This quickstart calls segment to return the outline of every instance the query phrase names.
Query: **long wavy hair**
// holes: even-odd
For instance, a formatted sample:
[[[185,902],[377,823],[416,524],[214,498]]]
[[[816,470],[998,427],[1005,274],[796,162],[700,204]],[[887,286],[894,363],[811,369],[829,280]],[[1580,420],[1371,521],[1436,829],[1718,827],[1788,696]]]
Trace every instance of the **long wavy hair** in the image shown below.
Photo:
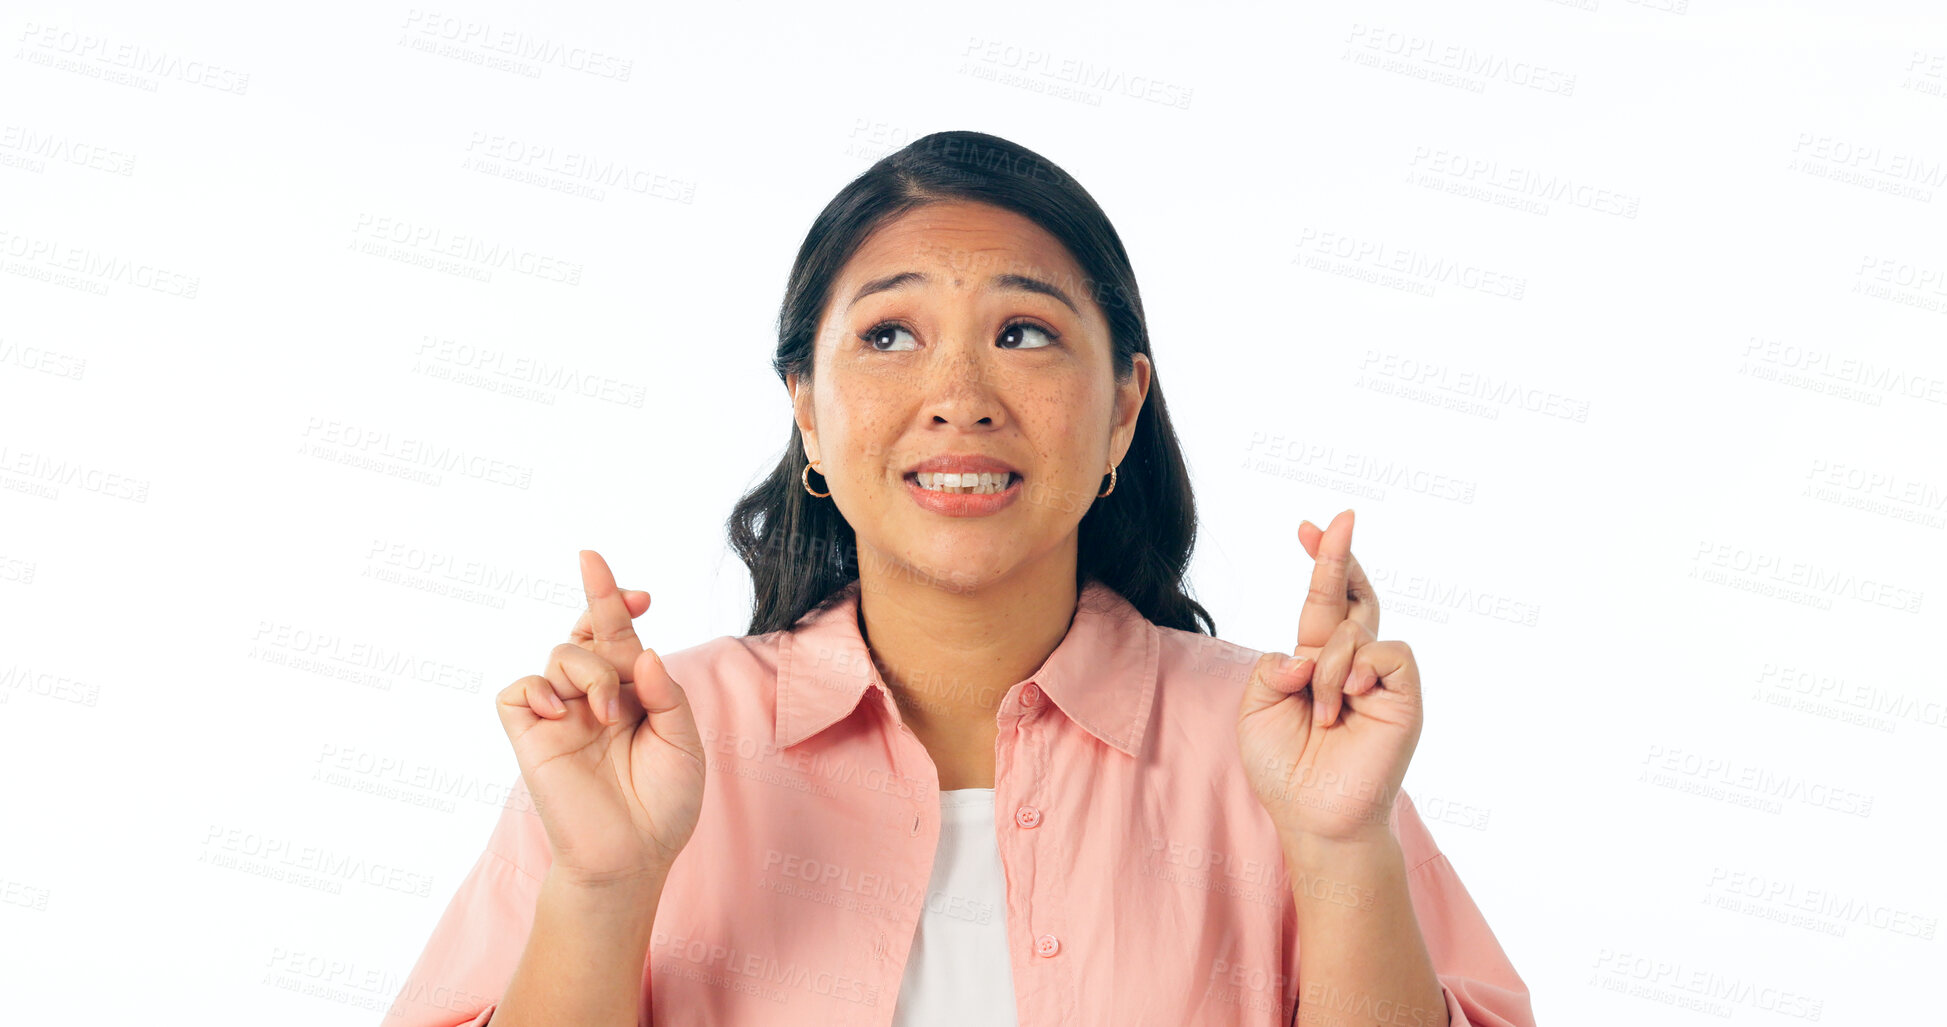
[[[1133,353],[1143,353],[1154,362],[1135,276],[1123,244],[1103,211],[1079,183],[1049,160],[1008,140],[976,131],[933,132],[882,158],[840,190],[816,218],[796,255],[781,307],[773,368],[782,381],[795,374],[804,388],[812,381],[815,334],[831,288],[845,263],[875,229],[922,205],[960,200],[991,204],[1027,217],[1061,242],[1086,275],[1087,285],[1110,326],[1115,379],[1125,383],[1133,373]],[[1215,635],[1215,623],[1208,611],[1186,594],[1184,576],[1195,539],[1196,513],[1187,468],[1169,418],[1158,374],[1155,370],[1114,490],[1108,497],[1092,499],[1079,524],[1077,593],[1093,578],[1118,592],[1154,624]],[[777,467],[737,501],[727,524],[730,545],[750,571],[755,589],[749,635],[791,628],[802,616],[837,599],[839,590],[859,577],[856,533],[829,499],[810,496],[800,481],[807,459],[795,419]]]

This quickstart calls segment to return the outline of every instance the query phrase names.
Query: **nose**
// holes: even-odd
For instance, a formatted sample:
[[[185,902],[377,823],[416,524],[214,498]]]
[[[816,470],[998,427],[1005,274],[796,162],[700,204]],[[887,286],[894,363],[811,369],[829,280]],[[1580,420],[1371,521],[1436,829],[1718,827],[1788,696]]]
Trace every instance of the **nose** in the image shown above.
[[[923,403],[922,411],[934,421],[962,427],[998,426],[1004,416],[1004,383],[996,380],[995,367],[986,347],[963,336],[957,340],[944,342],[936,351],[937,357],[921,384]]]

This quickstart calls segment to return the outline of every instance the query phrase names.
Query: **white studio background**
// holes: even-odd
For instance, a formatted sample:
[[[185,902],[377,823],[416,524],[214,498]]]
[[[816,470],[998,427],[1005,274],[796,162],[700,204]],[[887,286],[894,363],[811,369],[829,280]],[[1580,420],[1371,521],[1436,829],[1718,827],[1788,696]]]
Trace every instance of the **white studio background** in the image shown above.
[[[1884,1023],[1933,1011],[1947,893],[1938,876],[1947,689],[1937,655],[1947,603],[1947,19],[1937,6],[1610,0],[1295,5],[715,6],[358,3],[323,9],[20,1],[0,32],[0,741],[8,805],[0,858],[0,1020],[374,1025],[488,833],[516,765],[491,706],[495,691],[539,666],[582,608],[575,551],[592,547],[655,602],[639,629],[668,651],[746,630],[750,581],[723,541],[729,506],[782,452],[789,413],[768,363],[786,271],[815,212],[870,161],[929,131],[968,127],[1016,139],[1077,175],[1130,247],[1203,516],[1193,584],[1229,641],[1288,650],[1309,569],[1295,526],[1357,509],[1356,553],[1382,586],[1383,636],[1411,642],[1425,672],[1429,719],[1406,783],[1551,1025]],[[481,256],[429,267],[460,236]]]

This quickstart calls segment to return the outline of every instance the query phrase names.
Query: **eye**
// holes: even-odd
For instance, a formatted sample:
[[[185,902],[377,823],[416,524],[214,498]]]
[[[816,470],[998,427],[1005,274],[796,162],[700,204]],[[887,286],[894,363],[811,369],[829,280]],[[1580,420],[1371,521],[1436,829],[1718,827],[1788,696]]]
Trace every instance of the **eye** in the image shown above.
[[[1053,345],[1059,334],[1037,323],[1026,321],[1015,321],[1004,327],[997,340],[1003,348],[1024,349],[1046,348]],[[899,322],[888,321],[877,324],[860,333],[859,338],[875,352],[898,352],[912,350],[914,345],[899,347],[893,344],[900,332],[911,338],[912,332]],[[1044,341],[1032,344],[1026,342],[1034,335],[1040,335]]]
[[[1003,344],[1003,348],[1030,349],[1051,347],[1059,334],[1036,323],[1025,321],[1019,321],[1008,324],[1002,331],[998,340]],[[1022,345],[1006,346],[1009,339],[1026,339],[1029,333],[1039,334],[1048,341],[1038,345]]]
[[[902,325],[895,322],[884,322],[873,326],[860,334],[860,338],[873,350],[881,352],[904,351],[878,345],[883,341],[896,337],[897,333],[903,332],[910,337],[912,333]],[[903,349],[914,348],[910,346]]]

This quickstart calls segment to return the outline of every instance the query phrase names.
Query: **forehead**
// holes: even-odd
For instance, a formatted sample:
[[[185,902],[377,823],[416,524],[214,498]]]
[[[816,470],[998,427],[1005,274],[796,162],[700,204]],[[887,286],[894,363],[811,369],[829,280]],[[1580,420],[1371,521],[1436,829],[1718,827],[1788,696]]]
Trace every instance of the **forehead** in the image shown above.
[[[879,227],[864,241],[842,269],[833,297],[850,295],[849,288],[889,272],[922,271],[942,285],[972,290],[996,274],[1023,274],[1055,281],[1071,295],[1087,291],[1079,267],[1060,240],[1023,215],[994,206],[965,201],[942,201],[910,210]]]

